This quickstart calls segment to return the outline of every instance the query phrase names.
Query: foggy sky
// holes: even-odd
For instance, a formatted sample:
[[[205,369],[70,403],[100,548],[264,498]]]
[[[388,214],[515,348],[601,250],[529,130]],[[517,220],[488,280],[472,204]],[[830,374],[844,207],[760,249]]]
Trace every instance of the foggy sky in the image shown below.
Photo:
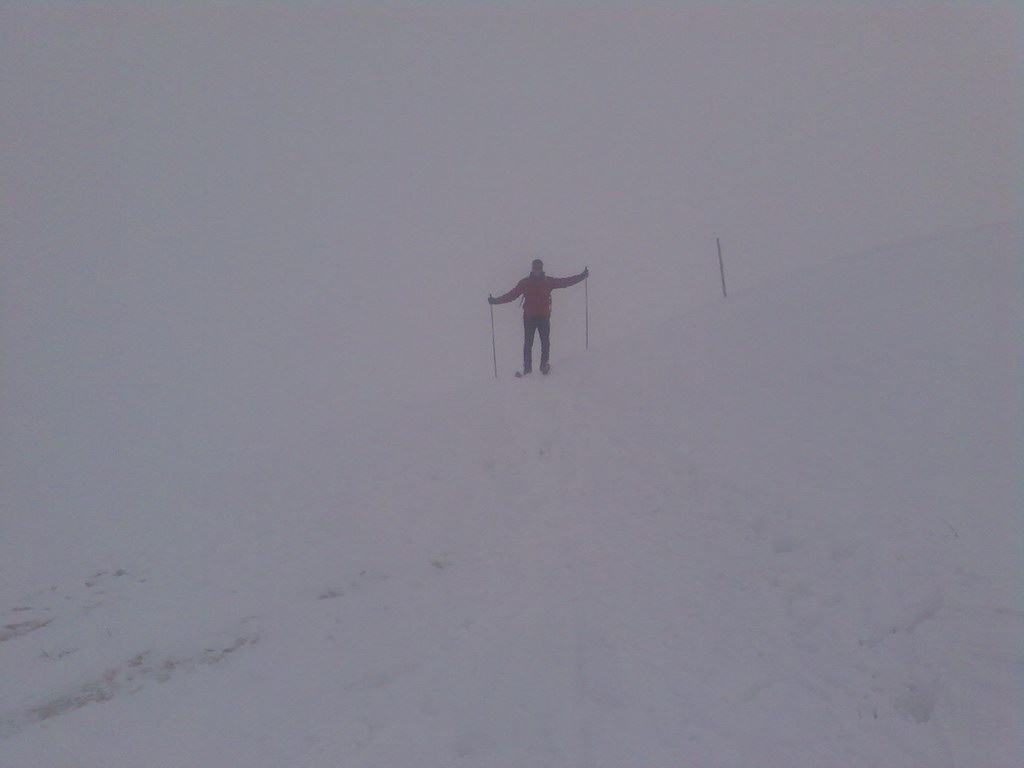
[[[557,277],[588,267],[591,343],[622,338],[719,296],[714,237],[723,239],[732,294],[757,290],[767,275],[904,239],[1020,217],[1020,16],[1012,3],[380,3],[5,3],[0,17],[0,115],[4,156],[2,228],[4,452],[23,489],[47,482],[29,467],[46,466],[50,477],[87,478],[97,489],[118,483],[129,468],[176,478],[235,447],[492,376],[487,294],[508,291],[539,256]],[[583,350],[583,286],[555,294],[553,363]],[[518,308],[495,307],[501,373],[508,376],[520,357]]]

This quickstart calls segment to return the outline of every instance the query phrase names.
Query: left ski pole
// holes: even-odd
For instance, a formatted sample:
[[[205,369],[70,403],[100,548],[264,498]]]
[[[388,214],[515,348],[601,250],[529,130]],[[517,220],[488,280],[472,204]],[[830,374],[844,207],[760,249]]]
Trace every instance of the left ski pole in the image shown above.
[[[495,378],[498,378],[498,374],[496,356],[495,327],[494,329],[494,316],[493,303],[490,306],[491,323],[492,337],[492,350],[494,362],[494,372]]]
[[[589,278],[589,271],[588,276],[584,281],[585,285],[585,349],[589,350],[589,292],[588,288]],[[585,269],[589,270],[586,266]]]

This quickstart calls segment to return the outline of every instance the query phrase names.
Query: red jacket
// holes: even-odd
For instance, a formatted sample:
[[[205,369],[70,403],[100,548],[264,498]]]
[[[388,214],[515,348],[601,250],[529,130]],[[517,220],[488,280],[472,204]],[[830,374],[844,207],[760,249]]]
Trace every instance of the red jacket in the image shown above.
[[[557,278],[549,277],[542,273],[537,277],[532,274],[520,280],[513,290],[495,299],[494,303],[498,304],[511,302],[520,296],[524,297],[523,304],[524,316],[531,317],[550,317],[551,311],[551,293],[553,289],[568,287],[582,281],[585,277],[584,273],[564,278]]]

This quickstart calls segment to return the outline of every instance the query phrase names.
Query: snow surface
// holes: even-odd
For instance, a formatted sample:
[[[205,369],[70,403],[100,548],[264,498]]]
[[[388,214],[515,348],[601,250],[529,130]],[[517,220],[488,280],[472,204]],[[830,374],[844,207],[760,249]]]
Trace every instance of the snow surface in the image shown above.
[[[5,538],[0,566],[0,766],[321,767],[502,766],[1010,767],[1022,766],[1020,546],[1020,263],[1024,227],[1005,224],[849,256],[690,312],[624,342],[574,354],[556,337],[553,376],[492,382],[339,428],[331,420],[258,465],[245,465],[246,445],[210,464],[208,480],[177,489],[130,515],[90,513],[91,532],[72,555],[44,508]],[[216,483],[221,468],[236,482]]]

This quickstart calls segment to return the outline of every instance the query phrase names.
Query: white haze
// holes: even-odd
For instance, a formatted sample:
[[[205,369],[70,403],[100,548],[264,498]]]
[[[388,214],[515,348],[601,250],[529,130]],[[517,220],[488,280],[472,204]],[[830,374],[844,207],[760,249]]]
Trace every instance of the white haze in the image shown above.
[[[0,108],[3,148],[2,279],[4,543],[26,555],[52,535],[72,559],[84,535],[102,539],[109,527],[131,525],[141,506],[174,515],[188,489],[233,483],[256,465],[316,437],[319,428],[493,375],[487,294],[508,290],[538,255],[555,276],[588,267],[591,346],[627,336],[718,295],[715,237],[722,237],[732,292],[762,291],[764,277],[875,245],[1019,217],[1019,14],[1010,3],[588,4],[5,3],[0,12]],[[584,345],[584,288],[556,294],[553,360]],[[506,377],[517,364],[520,328],[513,306],[495,308],[500,372]],[[60,525],[33,526],[43,512]]]
[[[151,503],[137,505],[130,520],[60,551],[51,535],[67,526],[48,509],[36,512],[51,541],[12,540],[0,557],[0,767],[161,766],[188,768],[640,768],[670,766],[701,768],[1016,768],[1024,764],[1019,679],[1022,661],[1019,447],[1022,405],[1016,356],[1022,344],[1019,297],[1024,225],[991,226],[839,258],[773,285],[672,318],[625,341],[560,356],[554,375],[471,383],[362,426],[331,429],[256,471],[238,474],[234,452],[209,464],[216,481],[182,488],[170,516]]]

